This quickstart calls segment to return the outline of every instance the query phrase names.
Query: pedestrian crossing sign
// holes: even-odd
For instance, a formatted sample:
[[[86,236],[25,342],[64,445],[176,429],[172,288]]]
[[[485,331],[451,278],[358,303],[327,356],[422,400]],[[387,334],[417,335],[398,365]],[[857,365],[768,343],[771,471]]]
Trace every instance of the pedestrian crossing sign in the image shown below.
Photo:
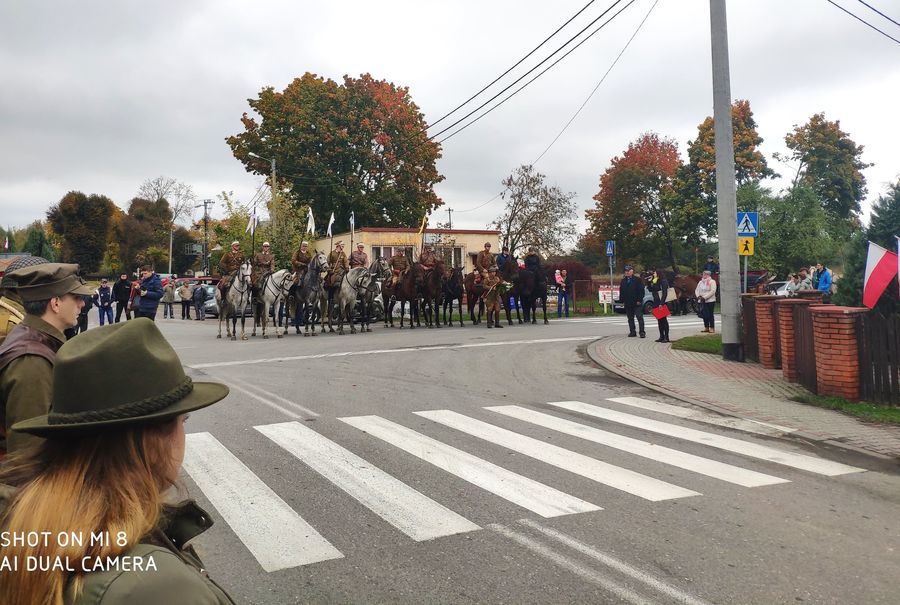
[[[750,236],[754,237],[758,235],[758,212],[739,212],[737,216],[737,236]]]
[[[754,255],[754,249],[755,237],[738,237],[738,252],[740,256],[750,256]]]

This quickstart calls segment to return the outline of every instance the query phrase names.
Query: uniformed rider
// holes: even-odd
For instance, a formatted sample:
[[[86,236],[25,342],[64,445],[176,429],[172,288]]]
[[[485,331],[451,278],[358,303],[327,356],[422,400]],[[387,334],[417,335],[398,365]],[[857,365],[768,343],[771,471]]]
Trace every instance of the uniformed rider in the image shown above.
[[[231,249],[224,254],[220,260],[218,268],[221,276],[218,286],[223,300],[225,299],[229,287],[234,276],[237,272],[244,261],[244,256],[240,249],[240,242],[236,240],[231,243]]]
[[[328,295],[329,302],[333,297],[335,289],[339,287],[344,275],[349,269],[348,259],[343,249],[343,241],[338,241],[335,245],[334,249],[329,255],[328,259],[329,271],[326,277],[326,285],[328,289],[329,297]]]
[[[435,266],[437,262],[437,259],[432,245],[426,245],[422,253],[419,258],[419,263],[425,272],[432,270]]]
[[[408,270],[409,266],[408,260],[402,249],[398,248],[395,248],[394,253],[390,260],[390,266],[392,273],[392,285],[396,286]]]
[[[490,267],[495,266],[495,259],[494,254],[491,253],[491,246],[490,242],[485,242],[483,250],[479,252],[476,258],[476,268],[481,274],[482,278],[487,277]]]
[[[362,267],[364,268],[368,267],[368,259],[367,255],[364,251],[364,244],[361,243],[357,244],[357,249],[352,252],[349,263],[350,268]]]
[[[251,279],[256,288],[260,288],[265,277],[275,271],[275,265],[274,256],[270,251],[270,243],[265,241],[262,245],[262,250],[255,255],[251,275]]]
[[[294,285],[298,284],[307,271],[308,266],[312,259],[309,250],[309,246],[308,242],[304,241],[300,244],[300,248],[292,255],[291,261],[292,269],[294,273]]]

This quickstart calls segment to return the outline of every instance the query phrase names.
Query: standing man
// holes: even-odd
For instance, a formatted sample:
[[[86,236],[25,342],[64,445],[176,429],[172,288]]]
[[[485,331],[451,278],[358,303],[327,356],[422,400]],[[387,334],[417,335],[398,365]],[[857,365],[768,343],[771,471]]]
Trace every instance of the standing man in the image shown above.
[[[812,280],[808,273],[807,267],[800,268],[798,277],[799,279],[797,290],[810,290],[814,289],[812,284]]]
[[[112,297],[116,303],[116,311],[115,322],[118,323],[124,310],[127,320],[131,320],[131,312],[128,305],[130,299],[131,289],[131,284],[128,279],[127,274],[123,273],[117,282],[112,286]]]
[[[829,302],[830,300],[832,287],[832,276],[831,271],[822,263],[820,262],[816,264],[816,270],[812,280],[817,290],[823,293],[823,302]]]
[[[195,308],[195,320],[201,321],[205,321],[205,304],[207,300],[207,292],[204,283],[198,283],[192,293],[192,298]]]
[[[0,417],[0,457],[39,440],[24,433],[10,433],[9,429],[14,423],[48,413],[52,394],[52,371],[56,353],[65,341],[64,330],[75,326],[86,295],[90,296],[92,291],[77,274],[78,264],[45,263],[39,265],[21,268],[6,275],[13,280],[15,294],[21,299],[25,312],[25,319],[11,331],[0,347]]]
[[[490,242],[485,242],[483,250],[479,252],[476,258],[476,268],[481,274],[482,278],[487,277],[490,267],[495,265],[495,257],[491,252],[491,246]]]
[[[488,275],[482,282],[485,291],[482,296],[486,304],[485,308],[487,315],[487,328],[503,328],[500,322],[500,293],[498,288],[502,281],[502,279],[498,274],[497,266],[491,266],[488,271]]]
[[[558,291],[557,310],[558,318],[562,316],[563,310],[563,305],[565,308],[565,317],[569,318],[569,307],[571,298],[572,280],[568,274],[566,269],[562,269],[560,273],[561,280],[558,286]]]
[[[241,265],[244,261],[244,257],[240,249],[240,243],[236,240],[231,243],[231,249],[224,254],[220,260],[218,268],[221,278],[218,284],[222,299],[225,300],[233,275],[239,270]]]
[[[168,279],[166,283],[163,287],[163,294],[162,301],[164,308],[164,318],[174,319],[174,315],[173,308],[175,300],[175,284],[173,279]]]
[[[351,269],[358,267],[368,268],[368,259],[367,255],[364,251],[364,244],[359,243],[356,250],[351,253],[349,265]]]
[[[141,275],[142,277],[139,288],[140,301],[134,317],[145,317],[154,322],[160,300],[163,296],[163,288],[159,276],[155,273],[150,265],[145,265],[141,267]]]
[[[619,287],[621,301],[625,307],[629,328],[629,337],[633,337],[637,336],[635,329],[635,318],[637,316],[640,338],[646,338],[643,314],[643,301],[645,293],[645,287],[643,282],[639,276],[634,275],[634,270],[632,265],[624,265],[625,272]]]
[[[192,301],[193,292],[190,284],[186,280],[178,289],[178,293],[182,308],[181,310],[182,320],[190,320],[190,308]]]
[[[701,270],[705,271],[709,271],[711,275],[719,274],[719,264],[714,261],[714,257],[711,255],[707,257],[707,261]]]
[[[292,255],[291,263],[294,274],[294,286],[298,285],[300,281],[307,271],[308,266],[311,261],[311,255],[308,249],[308,242],[304,241],[300,244],[300,248]]]
[[[102,278],[100,285],[94,292],[94,301],[98,308],[99,312],[99,323],[101,327],[106,323],[113,324],[113,319],[112,302],[113,298],[112,291],[107,278]]]
[[[338,241],[335,245],[334,249],[328,256],[329,273],[326,277],[326,284],[328,288],[328,300],[330,305],[333,298],[335,290],[340,286],[341,280],[349,268],[348,260],[343,249],[343,241]]]

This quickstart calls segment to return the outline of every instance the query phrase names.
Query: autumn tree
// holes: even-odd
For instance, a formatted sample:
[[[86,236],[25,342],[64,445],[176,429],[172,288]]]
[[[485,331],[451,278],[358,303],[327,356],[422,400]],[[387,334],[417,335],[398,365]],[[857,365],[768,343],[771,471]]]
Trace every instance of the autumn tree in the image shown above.
[[[34,221],[26,230],[25,240],[22,251],[27,252],[34,256],[42,257],[52,262],[56,260],[56,254],[46,233],[44,226],[41,221]]]
[[[166,199],[152,200],[137,197],[132,199],[125,215],[120,218],[115,228],[116,239],[119,243],[119,259],[126,268],[132,268],[140,264],[147,263],[155,265],[168,261],[168,231],[172,222],[172,214]]]
[[[804,182],[812,189],[823,205],[831,221],[830,232],[837,237],[846,237],[858,221],[860,203],[867,193],[866,180],[861,171],[871,165],[862,161],[863,146],[855,143],[848,134],[840,129],[840,122],[827,120],[822,112],[812,116],[808,122],[801,126],[795,125],[794,130],[785,137],[786,146],[792,151],[787,158],[798,163],[797,172],[794,182]]]
[[[679,209],[674,187],[676,173],[681,165],[676,143],[670,139],[660,138],[656,133],[646,133],[630,144],[621,157],[615,157],[600,179],[600,190],[593,198],[596,202],[596,207],[585,212],[592,232],[600,240],[613,239],[619,247],[618,254],[625,258],[657,259],[660,245],[664,247],[667,258],[674,270],[678,267],[675,252],[676,244],[684,235],[677,230]]]
[[[46,213],[54,231],[62,237],[62,245],[61,256],[63,261],[78,263],[82,271],[93,272],[98,270],[103,257],[110,228],[114,205],[108,197],[96,194],[87,195],[77,191],[70,191],[58,203],[51,206]]]
[[[174,247],[174,234],[176,230],[176,223],[190,215],[197,200],[191,186],[181,182],[171,177],[161,176],[145,180],[138,190],[138,197],[152,201],[165,200],[168,204],[171,215],[171,220],[168,226],[168,235],[166,236],[171,254],[167,254],[169,271],[173,273],[173,261],[175,256],[184,256]]]
[[[362,226],[413,225],[441,203],[432,187],[443,179],[434,164],[440,156],[440,145],[428,139],[424,117],[411,98],[408,89],[365,74],[357,78],[345,76],[342,84],[307,73],[291,82],[281,93],[270,87],[262,89],[257,98],[247,100],[257,116],[242,115],[243,131],[226,139],[234,155],[250,172],[268,176],[271,170],[270,160],[275,159],[279,193],[289,196],[294,206],[311,205],[316,217],[328,217],[334,211],[337,224],[348,224],[350,212],[355,212],[356,224]]]
[[[557,187],[545,185],[545,175],[535,171],[532,165],[522,165],[501,182],[506,187],[502,195],[506,203],[503,213],[488,226],[500,230],[503,245],[508,246],[512,255],[526,252],[528,247],[534,246],[544,254],[560,254],[566,242],[574,235],[574,220],[576,216],[576,206],[573,193],[565,193]]]
[[[676,188],[680,201],[680,211],[678,217],[683,223],[679,227],[688,234],[691,243],[699,243],[703,237],[715,237],[717,230],[717,222],[715,142],[714,119],[710,115],[699,125],[697,138],[688,142],[687,153],[689,161],[678,170]],[[735,179],[738,187],[774,176],[759,148],[763,140],[759,135],[748,100],[736,100],[731,108],[735,165]]]

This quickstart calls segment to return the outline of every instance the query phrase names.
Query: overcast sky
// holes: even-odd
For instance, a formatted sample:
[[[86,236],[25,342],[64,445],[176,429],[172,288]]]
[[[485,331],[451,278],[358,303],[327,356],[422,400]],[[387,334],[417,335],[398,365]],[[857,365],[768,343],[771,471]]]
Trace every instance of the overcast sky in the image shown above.
[[[216,0],[136,2],[131,1],[7,0],[0,7],[0,225],[17,227],[38,219],[69,190],[106,194],[124,209],[144,179],[164,174],[190,184],[201,198],[232,190],[240,201],[250,200],[262,182],[233,158],[224,138],[241,130],[240,115],[264,85],[280,90],[307,71],[337,80],[366,72],[408,88],[429,122],[435,121],[518,60],[578,10],[587,0],[343,1],[324,3]],[[784,134],[822,110],[865,148],[863,159],[875,165],[865,171],[871,201],[900,175],[897,104],[900,93],[900,47],[822,0],[729,0],[728,7],[732,97],[749,99],[772,167],[787,178],[796,169],[771,160],[772,152],[784,151]],[[708,0],[660,0],[633,43],[579,116],[537,166],[550,183],[576,194],[581,229],[584,209],[592,207],[601,172],[641,133],[651,130],[676,140],[683,155],[699,124],[712,110]],[[453,212],[454,228],[482,228],[502,210],[502,199],[482,205],[502,189],[500,181],[519,165],[533,162],[583,103],[654,2],[637,0],[622,15],[508,103],[445,144],[438,168],[446,178],[436,190]],[[524,72],[602,12],[613,0],[598,0],[515,74]],[[836,1],[900,39],[900,29],[854,0]],[[900,7],[892,0],[867,1],[899,21]],[[785,184],[785,178],[770,183],[777,190]],[[439,211],[433,220],[445,220],[448,213]]]

